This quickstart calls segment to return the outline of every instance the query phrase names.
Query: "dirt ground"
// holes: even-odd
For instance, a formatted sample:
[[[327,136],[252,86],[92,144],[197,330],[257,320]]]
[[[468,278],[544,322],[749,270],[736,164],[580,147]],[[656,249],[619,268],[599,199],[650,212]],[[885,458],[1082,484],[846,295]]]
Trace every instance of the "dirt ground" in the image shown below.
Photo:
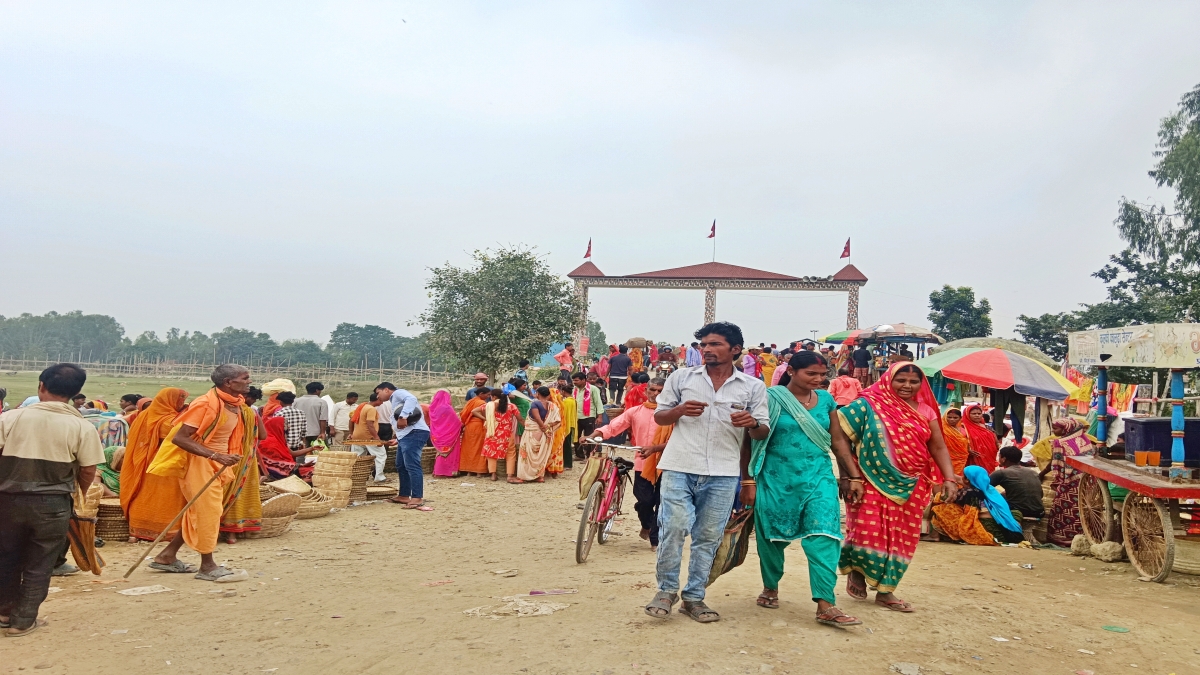
[[[916,605],[919,612],[907,616],[848,599],[839,584],[839,606],[863,619],[864,626],[840,630],[815,624],[801,548],[790,548],[780,610],[760,609],[753,600],[761,588],[756,556],[709,588],[709,604],[723,616],[721,622],[703,626],[674,613],[667,621],[648,618],[641,609],[654,593],[654,559],[632,513],[615,528],[620,536],[606,546],[595,545],[585,566],[574,563],[574,541],[579,515],[575,477],[515,487],[478,478],[442,479],[426,483],[434,511],[419,512],[377,502],[294,524],[282,537],[219,546],[217,560],[249,570],[250,581],[222,586],[141,568],[127,584],[117,581],[143,547],[111,542],[101,550],[110,565],[103,576],[58,577],[41,613],[50,624],[27,638],[0,640],[0,673],[31,671],[50,673],[408,673],[621,674],[702,672],[779,673],[929,673],[1200,673],[1200,578],[1172,575],[1165,584],[1141,583],[1128,564],[1107,564],[1057,551],[922,543],[898,594]],[[536,590],[577,589],[579,593],[527,600],[567,605],[549,616],[491,618],[463,613]],[[128,598],[115,590],[163,583],[172,591]],[[1104,631],[1103,625],[1127,628],[1127,633]]]

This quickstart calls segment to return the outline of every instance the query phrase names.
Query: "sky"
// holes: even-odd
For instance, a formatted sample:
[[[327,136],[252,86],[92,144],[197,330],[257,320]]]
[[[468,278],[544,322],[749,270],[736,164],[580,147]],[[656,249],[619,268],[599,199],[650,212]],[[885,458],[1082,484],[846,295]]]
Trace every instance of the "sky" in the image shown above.
[[[473,250],[508,245],[532,246],[562,275],[578,266],[591,239],[594,264],[611,276],[703,263],[714,256],[708,228],[717,220],[717,260],[797,276],[834,274],[845,239],[852,239],[852,262],[870,279],[862,293],[860,322],[928,324],[928,294],[944,285],[969,286],[992,303],[995,335],[1011,337],[1019,315],[1063,311],[1104,298],[1103,283],[1089,276],[1122,246],[1112,224],[1120,197],[1172,201],[1148,179],[1159,122],[1200,79],[1200,3],[1000,2],[722,3],[718,2],[478,3],[445,1],[424,3],[0,2],[0,315],[78,310],[115,315],[130,335],[173,327],[210,332],[231,326],[323,342],[339,322],[379,324],[406,336],[419,333],[429,267],[469,264]],[[781,342],[845,329],[845,293],[718,292],[717,316],[741,325],[749,342]],[[682,343],[703,319],[703,291],[592,290],[591,311],[613,342],[637,335]]]

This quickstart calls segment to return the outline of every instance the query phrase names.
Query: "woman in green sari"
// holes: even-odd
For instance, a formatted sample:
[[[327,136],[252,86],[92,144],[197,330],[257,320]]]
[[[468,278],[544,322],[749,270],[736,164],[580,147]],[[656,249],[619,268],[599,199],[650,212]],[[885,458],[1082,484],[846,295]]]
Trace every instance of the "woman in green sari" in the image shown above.
[[[848,441],[837,420],[835,399],[821,387],[828,368],[826,359],[816,352],[802,351],[792,356],[778,385],[768,388],[770,434],[761,441],[748,440],[750,451],[742,453],[746,461],[741,501],[754,511],[755,534],[764,589],[756,601],[761,608],[779,608],[778,586],[784,570],[784,549],[798,538],[808,560],[809,580],[812,600],[817,603],[817,622],[836,627],[862,624],[836,607],[835,594],[838,562],[843,541],[839,502],[839,481],[835,480],[829,455],[832,450],[843,479],[842,495],[854,504],[863,495],[863,478],[851,455]]]

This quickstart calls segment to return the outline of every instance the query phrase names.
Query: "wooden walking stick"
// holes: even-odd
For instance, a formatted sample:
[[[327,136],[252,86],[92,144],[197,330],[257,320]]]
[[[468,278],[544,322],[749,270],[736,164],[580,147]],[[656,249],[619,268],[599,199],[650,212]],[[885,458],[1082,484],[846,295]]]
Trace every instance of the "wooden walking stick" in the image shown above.
[[[221,469],[214,474],[199,492],[191,499],[152,543],[127,571],[122,578],[127,579],[136,570],[153,549],[179,521],[198,498],[205,493],[214,481],[223,473],[227,466],[222,465]]]

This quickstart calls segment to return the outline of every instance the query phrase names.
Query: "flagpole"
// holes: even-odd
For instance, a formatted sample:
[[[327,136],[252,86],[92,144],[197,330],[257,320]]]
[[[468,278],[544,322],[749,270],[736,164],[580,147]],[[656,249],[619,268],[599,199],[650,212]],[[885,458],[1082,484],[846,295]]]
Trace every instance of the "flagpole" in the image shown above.
[[[713,241],[713,257],[712,259],[714,263],[715,261],[716,245],[716,239],[715,232],[714,230]]]

